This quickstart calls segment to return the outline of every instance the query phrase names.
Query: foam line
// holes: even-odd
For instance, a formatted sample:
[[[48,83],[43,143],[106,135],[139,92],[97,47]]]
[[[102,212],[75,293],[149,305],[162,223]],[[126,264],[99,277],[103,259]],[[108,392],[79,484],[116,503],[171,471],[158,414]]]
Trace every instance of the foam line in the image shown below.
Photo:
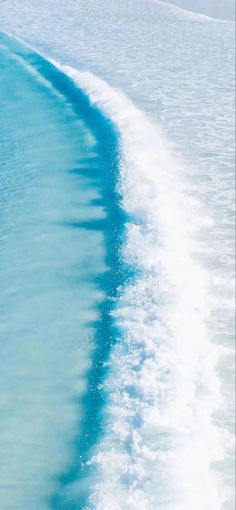
[[[164,508],[170,510],[199,510],[220,509],[222,503],[211,464],[224,455],[218,431],[213,422],[213,413],[219,407],[221,399],[219,384],[215,371],[219,351],[211,342],[207,325],[210,309],[208,293],[208,275],[196,259],[195,252],[199,232],[209,220],[200,204],[193,200],[184,178],[187,168],[180,162],[162,133],[121,91],[113,89],[106,83],[89,72],[80,72],[69,66],[64,66],[52,61],[89,95],[91,103],[100,109],[112,120],[120,135],[121,145],[120,190],[123,207],[130,218],[127,228],[127,242],[123,253],[138,269],[141,275],[134,284],[122,290],[116,313],[116,319],[123,332],[123,342],[116,346],[110,360],[110,376],[105,384],[109,402],[107,410],[107,433],[99,445],[91,462],[97,464],[99,474],[90,498],[90,507],[98,509],[155,509],[162,503]]]

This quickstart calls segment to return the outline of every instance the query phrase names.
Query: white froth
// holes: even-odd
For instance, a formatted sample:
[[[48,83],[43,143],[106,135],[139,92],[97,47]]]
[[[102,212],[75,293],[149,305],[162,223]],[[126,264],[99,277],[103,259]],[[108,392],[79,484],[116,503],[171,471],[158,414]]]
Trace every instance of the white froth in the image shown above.
[[[127,226],[127,242],[125,248],[125,257],[137,266],[142,276],[133,284],[123,290],[116,311],[116,319],[122,331],[122,341],[114,348],[110,361],[110,375],[105,383],[109,399],[107,411],[107,431],[90,462],[98,465],[98,473],[90,499],[90,507],[99,510],[122,510],[126,509],[153,510],[161,506],[167,510],[205,510],[221,508],[223,496],[212,464],[223,456],[223,446],[218,429],[214,423],[214,413],[221,403],[219,383],[215,370],[219,352],[217,347],[212,344],[207,324],[210,311],[207,273],[197,260],[195,252],[198,235],[210,222],[202,205],[192,198],[191,191],[185,183],[186,167],[179,161],[161,132],[127,97],[90,73],[77,71],[69,66],[61,66],[53,61],[57,66],[74,80],[76,84],[88,94],[90,101],[103,111],[113,122],[120,134],[122,158],[120,173],[120,187],[123,207],[131,219]]]

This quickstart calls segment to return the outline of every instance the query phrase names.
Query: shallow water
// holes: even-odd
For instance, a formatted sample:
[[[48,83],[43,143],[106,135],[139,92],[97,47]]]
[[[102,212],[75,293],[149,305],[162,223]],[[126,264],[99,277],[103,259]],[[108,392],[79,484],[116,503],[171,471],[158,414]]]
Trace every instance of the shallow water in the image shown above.
[[[89,107],[85,98],[74,86],[48,63],[26,47],[2,35],[0,40],[1,90],[1,231],[1,416],[1,509],[36,509],[48,507],[46,500],[59,493],[60,482],[58,475],[70,469],[75,454],[77,473],[90,442],[95,440],[97,431],[89,415],[89,406],[98,407],[96,389],[102,369],[96,368],[101,357],[95,341],[100,342],[104,360],[113,336],[111,321],[108,316],[111,306],[107,301],[108,295],[115,295],[117,282],[113,283],[110,270],[116,271],[114,254],[110,255],[113,243],[119,244],[121,220],[116,221],[117,209],[113,183],[116,166],[116,138],[111,126]],[[94,392],[93,402],[82,401],[88,385]],[[89,428],[80,443],[79,436],[85,426],[86,412]],[[78,461],[78,449],[73,445],[76,436],[81,453]],[[115,221],[117,229],[116,236],[111,229]]]

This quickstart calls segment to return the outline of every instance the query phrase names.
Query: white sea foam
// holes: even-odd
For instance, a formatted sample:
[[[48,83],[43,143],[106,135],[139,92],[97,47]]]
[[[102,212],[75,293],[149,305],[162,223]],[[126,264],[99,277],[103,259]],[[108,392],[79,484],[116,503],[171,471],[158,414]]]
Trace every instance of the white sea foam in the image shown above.
[[[127,242],[124,249],[126,258],[137,266],[141,274],[133,284],[122,290],[116,313],[116,319],[122,331],[122,339],[113,350],[109,364],[110,374],[105,384],[109,402],[107,409],[107,429],[91,460],[98,468],[98,474],[94,484],[89,507],[99,510],[149,509],[164,508],[170,510],[216,510],[221,508],[223,497],[212,464],[223,456],[223,444],[213,418],[214,413],[221,403],[219,382],[215,369],[219,353],[218,348],[211,343],[210,334],[207,326],[211,305],[208,294],[208,274],[197,260],[195,253],[199,233],[210,221],[200,203],[193,199],[184,179],[187,169],[178,158],[159,129],[146,118],[121,91],[113,89],[105,82],[88,72],[80,72],[68,66],[52,62],[73,79],[75,83],[87,93],[91,102],[99,108],[112,120],[120,135],[121,146],[120,190],[122,197],[122,206],[131,219],[127,226]]]

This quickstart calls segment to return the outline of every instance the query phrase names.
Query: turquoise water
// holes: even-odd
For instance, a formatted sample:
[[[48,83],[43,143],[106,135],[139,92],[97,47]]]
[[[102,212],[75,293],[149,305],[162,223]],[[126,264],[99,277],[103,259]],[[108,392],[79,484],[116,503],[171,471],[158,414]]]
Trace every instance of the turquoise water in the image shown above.
[[[118,207],[115,186],[117,170],[117,139],[112,127],[89,103],[85,96],[64,76],[40,56],[5,35],[0,36],[0,71],[3,78],[0,85],[1,117],[0,233],[1,287],[1,335],[0,354],[2,367],[0,388],[1,400],[0,446],[1,454],[1,510],[16,509],[75,508],[72,494],[64,507],[64,493],[69,482],[73,484],[89,454],[90,447],[100,432],[102,397],[97,390],[105,372],[104,364],[115,335],[111,317],[112,301],[121,282],[119,255],[123,219]],[[80,495],[76,487],[76,503],[86,492],[85,484],[81,484]]]

